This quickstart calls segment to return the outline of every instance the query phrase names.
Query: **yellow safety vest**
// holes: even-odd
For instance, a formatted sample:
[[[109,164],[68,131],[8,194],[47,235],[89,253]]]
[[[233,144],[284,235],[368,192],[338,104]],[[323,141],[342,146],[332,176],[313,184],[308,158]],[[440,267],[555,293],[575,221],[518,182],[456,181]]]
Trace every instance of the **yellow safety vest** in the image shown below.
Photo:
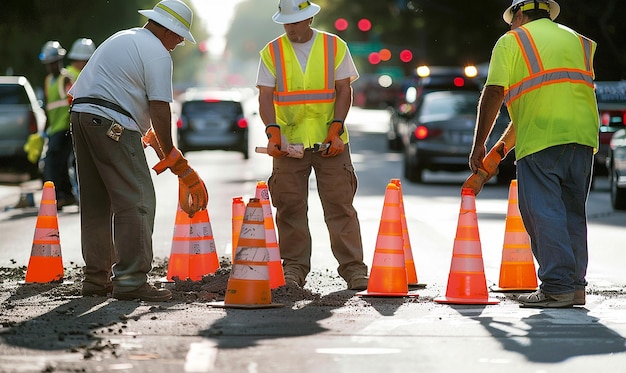
[[[598,148],[598,129],[599,123],[593,81],[593,59],[596,46],[595,42],[561,25],[556,24],[548,20],[539,20],[507,32],[516,39],[525,64],[517,64],[517,69],[513,68],[512,84],[505,91],[505,101],[514,124],[517,138],[516,145],[516,155],[518,159],[549,147],[569,143],[576,143]],[[533,33],[536,29],[543,38],[557,38],[559,32],[564,32],[568,35],[576,35],[580,43],[580,50],[570,50],[568,56],[557,53],[540,52],[542,46]],[[525,70],[520,74],[520,68]]]
[[[326,138],[329,126],[334,118],[335,92],[335,70],[343,60],[347,51],[346,43],[334,35],[323,32],[318,32],[313,43],[305,71],[302,71],[293,47],[287,36],[283,35],[267,44],[261,52],[261,58],[266,67],[276,76],[276,83],[273,100],[276,114],[276,121],[281,128],[281,132],[291,144],[304,144],[305,148],[311,148],[315,142],[321,142]],[[348,131],[345,129],[341,137],[345,144],[349,141]]]
[[[53,80],[52,75],[48,75],[45,80],[46,110],[48,125],[47,132],[49,136],[59,132],[68,130],[70,117],[69,110],[69,103],[66,90],[67,84],[71,84],[73,80],[66,70],[62,68],[60,75]]]

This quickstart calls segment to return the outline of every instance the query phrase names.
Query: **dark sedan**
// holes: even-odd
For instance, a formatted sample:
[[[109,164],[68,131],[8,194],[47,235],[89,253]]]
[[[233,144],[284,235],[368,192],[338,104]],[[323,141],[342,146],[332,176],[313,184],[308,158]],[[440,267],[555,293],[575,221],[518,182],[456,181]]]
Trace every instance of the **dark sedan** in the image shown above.
[[[404,145],[404,177],[413,182],[423,182],[423,170],[440,171],[469,171],[468,160],[472,145],[480,91],[456,91],[425,92],[418,100],[415,113],[412,117],[402,120],[399,127]],[[501,164],[497,178],[498,183],[505,184],[515,177],[514,154],[509,154]],[[497,120],[487,145],[489,150],[495,143],[510,121],[505,108]]]
[[[611,201],[613,208],[617,210],[626,210],[626,129],[620,129],[614,133],[611,140],[607,158],[607,166],[609,174]]]

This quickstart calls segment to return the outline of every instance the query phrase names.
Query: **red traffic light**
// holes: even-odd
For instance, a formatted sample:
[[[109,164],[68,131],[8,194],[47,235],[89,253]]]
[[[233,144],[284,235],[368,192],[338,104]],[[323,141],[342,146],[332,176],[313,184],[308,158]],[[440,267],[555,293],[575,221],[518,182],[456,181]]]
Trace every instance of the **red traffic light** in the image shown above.
[[[359,30],[365,32],[369,31],[371,29],[372,25],[370,20],[365,18],[359,20],[357,25]]]
[[[381,62],[381,58],[379,53],[377,52],[373,52],[368,55],[368,60],[370,64],[374,64],[375,65],[380,63]]]
[[[347,20],[343,18],[338,18],[335,22],[334,24],[335,28],[339,31],[345,31],[348,27],[349,24]]]
[[[407,63],[405,62],[409,62],[413,59],[413,55],[411,51],[406,49],[404,50],[402,50],[399,55],[401,61]]]

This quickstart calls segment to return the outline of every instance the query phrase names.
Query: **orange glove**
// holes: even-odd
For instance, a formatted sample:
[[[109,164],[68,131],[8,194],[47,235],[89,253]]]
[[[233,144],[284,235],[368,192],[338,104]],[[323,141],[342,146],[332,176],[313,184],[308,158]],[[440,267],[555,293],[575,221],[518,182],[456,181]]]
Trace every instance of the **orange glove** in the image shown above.
[[[321,153],[322,157],[331,157],[340,154],[344,151],[345,146],[340,136],[344,131],[344,126],[343,121],[336,119],[330,124],[327,136],[323,143],[329,143],[330,147],[326,149],[326,151]]]
[[[268,138],[267,150],[267,154],[273,157],[280,157],[285,156],[289,152],[281,150],[281,136],[280,127],[276,124],[270,124],[265,127],[265,132]]]
[[[150,146],[155,150],[159,158],[160,159],[161,159],[165,158],[165,154],[161,148],[153,128],[150,128],[146,134],[142,137],[142,142],[145,149],[149,146]]]
[[[208,202],[208,193],[204,183],[195,170],[188,165],[188,161],[182,155],[177,148],[173,148],[171,152],[162,160],[152,168],[159,174],[168,168],[179,177],[179,203],[182,209],[191,217],[198,211],[206,209]]]

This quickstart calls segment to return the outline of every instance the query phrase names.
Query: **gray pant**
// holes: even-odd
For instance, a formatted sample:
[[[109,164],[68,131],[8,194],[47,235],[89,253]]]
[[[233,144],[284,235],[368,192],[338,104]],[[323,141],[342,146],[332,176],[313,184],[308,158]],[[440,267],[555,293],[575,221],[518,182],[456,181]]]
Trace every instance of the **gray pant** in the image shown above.
[[[108,138],[107,132],[113,122],[103,117],[86,113],[71,112],[71,127],[75,149],[80,190],[81,246],[85,264],[84,271],[85,281],[101,285],[112,282],[116,291],[129,291],[137,289],[147,281],[147,274],[151,269],[153,256],[152,243],[156,202],[155,192],[141,139],[140,132],[125,130],[118,141]]]
[[[309,179],[312,169],[315,170],[318,191],[324,212],[324,217],[329,233],[331,249],[339,264],[338,274],[348,282],[354,275],[367,275],[367,267],[363,262],[363,252],[359,220],[353,205],[353,200],[357,190],[357,180],[351,160],[349,146],[346,145],[344,152],[335,157],[324,158],[318,153],[313,153],[310,149],[306,150],[302,159],[285,157],[273,159],[273,171],[268,183],[268,188],[271,194],[273,204],[276,208],[276,220],[279,242],[279,246],[285,273],[291,272],[303,280],[309,272],[312,247],[310,231],[308,224],[308,209]]]

